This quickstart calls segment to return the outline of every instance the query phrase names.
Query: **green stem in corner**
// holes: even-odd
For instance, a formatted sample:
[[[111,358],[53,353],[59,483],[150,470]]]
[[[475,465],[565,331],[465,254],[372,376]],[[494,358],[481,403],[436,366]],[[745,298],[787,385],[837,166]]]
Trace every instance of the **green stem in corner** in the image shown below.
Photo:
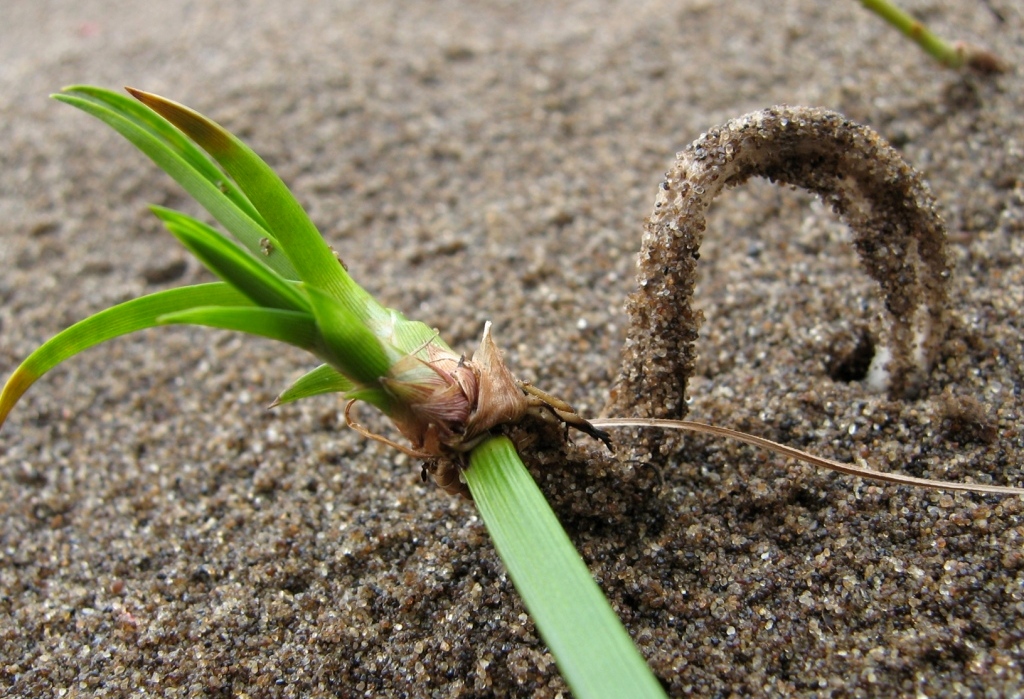
[[[511,441],[504,437],[494,437],[473,450],[465,477],[471,492],[496,548],[539,631],[575,696],[580,698],[665,697],[665,693],[603,594],[518,455]]]
[[[961,42],[949,43],[931,32],[924,24],[888,0],[860,0],[865,7],[878,15],[920,46],[923,50],[947,68],[958,69],[966,67],[982,73],[1002,73],[1007,69],[1006,65],[995,55],[984,49]]]

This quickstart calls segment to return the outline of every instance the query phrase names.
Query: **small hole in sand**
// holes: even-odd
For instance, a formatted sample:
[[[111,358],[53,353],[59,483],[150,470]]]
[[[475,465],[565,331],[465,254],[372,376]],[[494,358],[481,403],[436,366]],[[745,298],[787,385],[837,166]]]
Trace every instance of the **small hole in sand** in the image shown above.
[[[834,381],[849,382],[861,381],[866,378],[873,359],[875,355],[875,340],[866,328],[862,328],[852,334],[838,337],[834,342],[830,352],[831,359],[828,364],[828,374]]]

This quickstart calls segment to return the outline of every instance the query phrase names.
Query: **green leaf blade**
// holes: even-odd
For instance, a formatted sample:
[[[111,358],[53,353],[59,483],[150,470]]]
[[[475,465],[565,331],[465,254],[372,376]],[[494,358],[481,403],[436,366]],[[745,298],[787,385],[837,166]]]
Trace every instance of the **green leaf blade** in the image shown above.
[[[236,182],[263,217],[274,237],[281,246],[304,282],[323,291],[345,305],[365,323],[380,307],[376,300],[355,283],[340,264],[302,207],[278,175],[250,148],[221,126],[190,108],[154,94],[128,88],[131,95],[176,126],[214,158]]]
[[[211,304],[241,308],[253,305],[251,301],[227,284],[215,283],[166,290],[128,301],[95,314],[71,326],[49,340],[27,357],[11,376],[0,393],[0,427],[4,423],[16,403],[32,384],[47,372],[62,362],[87,349],[119,336],[159,325],[158,318],[169,313]]]
[[[268,228],[265,222],[252,204],[232,181],[197,146],[166,120],[137,101],[117,92],[89,85],[73,85],[62,89],[62,96],[74,96],[110,110],[139,126],[148,130],[168,148],[179,155],[196,171],[217,187],[227,197],[263,228]]]
[[[179,212],[157,206],[150,206],[151,210],[162,220],[169,231],[214,274],[237,289],[260,306],[310,313],[309,303],[301,291],[208,225]]]
[[[476,504],[513,582],[575,696],[581,699],[604,698],[662,698],[666,695],[597,585],[507,437],[494,437],[473,450],[465,477]]]
[[[227,178],[222,173],[217,180],[211,180],[203,170],[198,169],[158,135],[162,131],[154,128],[148,123],[140,123],[118,109],[122,102],[111,99],[99,100],[95,95],[114,95],[96,88],[90,88],[90,92],[84,96],[73,93],[52,95],[55,100],[71,105],[102,121],[126,138],[176,181],[230,232],[244,246],[255,254],[260,253],[262,239],[273,239],[273,235],[259,220],[255,219],[225,193]],[[285,254],[280,253],[266,258],[266,264],[284,277],[295,280],[299,278],[298,273]],[[164,128],[174,128],[167,122]],[[150,116],[160,118],[155,113]]]
[[[387,376],[391,367],[400,357],[395,350],[386,345],[353,313],[351,309],[315,287],[306,287],[317,324],[323,336],[326,351],[323,357],[342,374],[360,386],[377,388],[380,378]]]
[[[319,331],[312,315],[300,312],[268,308],[253,307],[245,308],[231,307],[206,306],[167,314],[157,318],[159,324],[191,324],[241,332],[287,343],[315,354],[319,352],[322,344]]]

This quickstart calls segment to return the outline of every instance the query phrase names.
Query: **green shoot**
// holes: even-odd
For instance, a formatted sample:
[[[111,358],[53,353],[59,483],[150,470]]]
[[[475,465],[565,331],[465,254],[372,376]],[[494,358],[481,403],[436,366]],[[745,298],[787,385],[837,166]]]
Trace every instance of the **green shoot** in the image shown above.
[[[878,15],[920,46],[926,53],[943,65],[952,69],[969,68],[981,73],[1001,73],[1006,71],[1007,67],[998,57],[984,49],[961,42],[949,43],[933,33],[921,22],[913,17],[889,0],[861,0],[864,6]]]
[[[255,153],[220,126],[188,108],[152,94],[129,90],[143,104],[95,87],[74,87],[55,97],[97,117],[118,131],[179,182],[231,235],[174,210],[151,207],[172,235],[222,282],[163,291],[110,308],[80,322],[51,339],[25,360],[0,392],[0,426],[28,387],[60,362],[113,337],[159,325],[184,323],[239,331],[297,346],[324,361],[279,395],[275,405],[326,393],[341,393],[351,404],[361,399],[387,414],[412,446],[401,445],[351,425],[366,435],[446,466],[434,479],[451,492],[477,494],[481,513],[516,584],[572,689],[578,697],[665,696],[506,439],[490,435],[491,428],[517,421],[529,411],[550,411],[592,434],[601,435],[566,404],[516,380],[506,367],[486,327],[480,347],[470,360],[456,353],[430,328],[383,306],[353,281],[284,183]],[[459,480],[466,457],[473,466],[465,471],[469,486]]]

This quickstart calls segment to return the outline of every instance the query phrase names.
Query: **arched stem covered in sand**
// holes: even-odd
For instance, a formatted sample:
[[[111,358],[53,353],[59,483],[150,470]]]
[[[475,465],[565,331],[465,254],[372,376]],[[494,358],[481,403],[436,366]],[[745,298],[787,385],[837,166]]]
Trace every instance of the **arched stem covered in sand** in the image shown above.
[[[866,270],[881,286],[887,319],[881,339],[889,354],[887,368],[889,392],[896,396],[907,395],[931,365],[945,332],[951,267],[947,258],[945,226],[921,177],[875,132],[836,113],[815,108],[773,107],[731,121],[704,134],[681,153],[659,189],[653,214],[646,222],[638,265],[638,289],[628,299],[629,330],[621,372],[606,413],[677,419],[686,415],[686,388],[697,358],[695,346],[702,314],[693,304],[698,252],[703,237],[706,210],[722,190],[756,176],[816,192],[853,230],[855,247]]]

